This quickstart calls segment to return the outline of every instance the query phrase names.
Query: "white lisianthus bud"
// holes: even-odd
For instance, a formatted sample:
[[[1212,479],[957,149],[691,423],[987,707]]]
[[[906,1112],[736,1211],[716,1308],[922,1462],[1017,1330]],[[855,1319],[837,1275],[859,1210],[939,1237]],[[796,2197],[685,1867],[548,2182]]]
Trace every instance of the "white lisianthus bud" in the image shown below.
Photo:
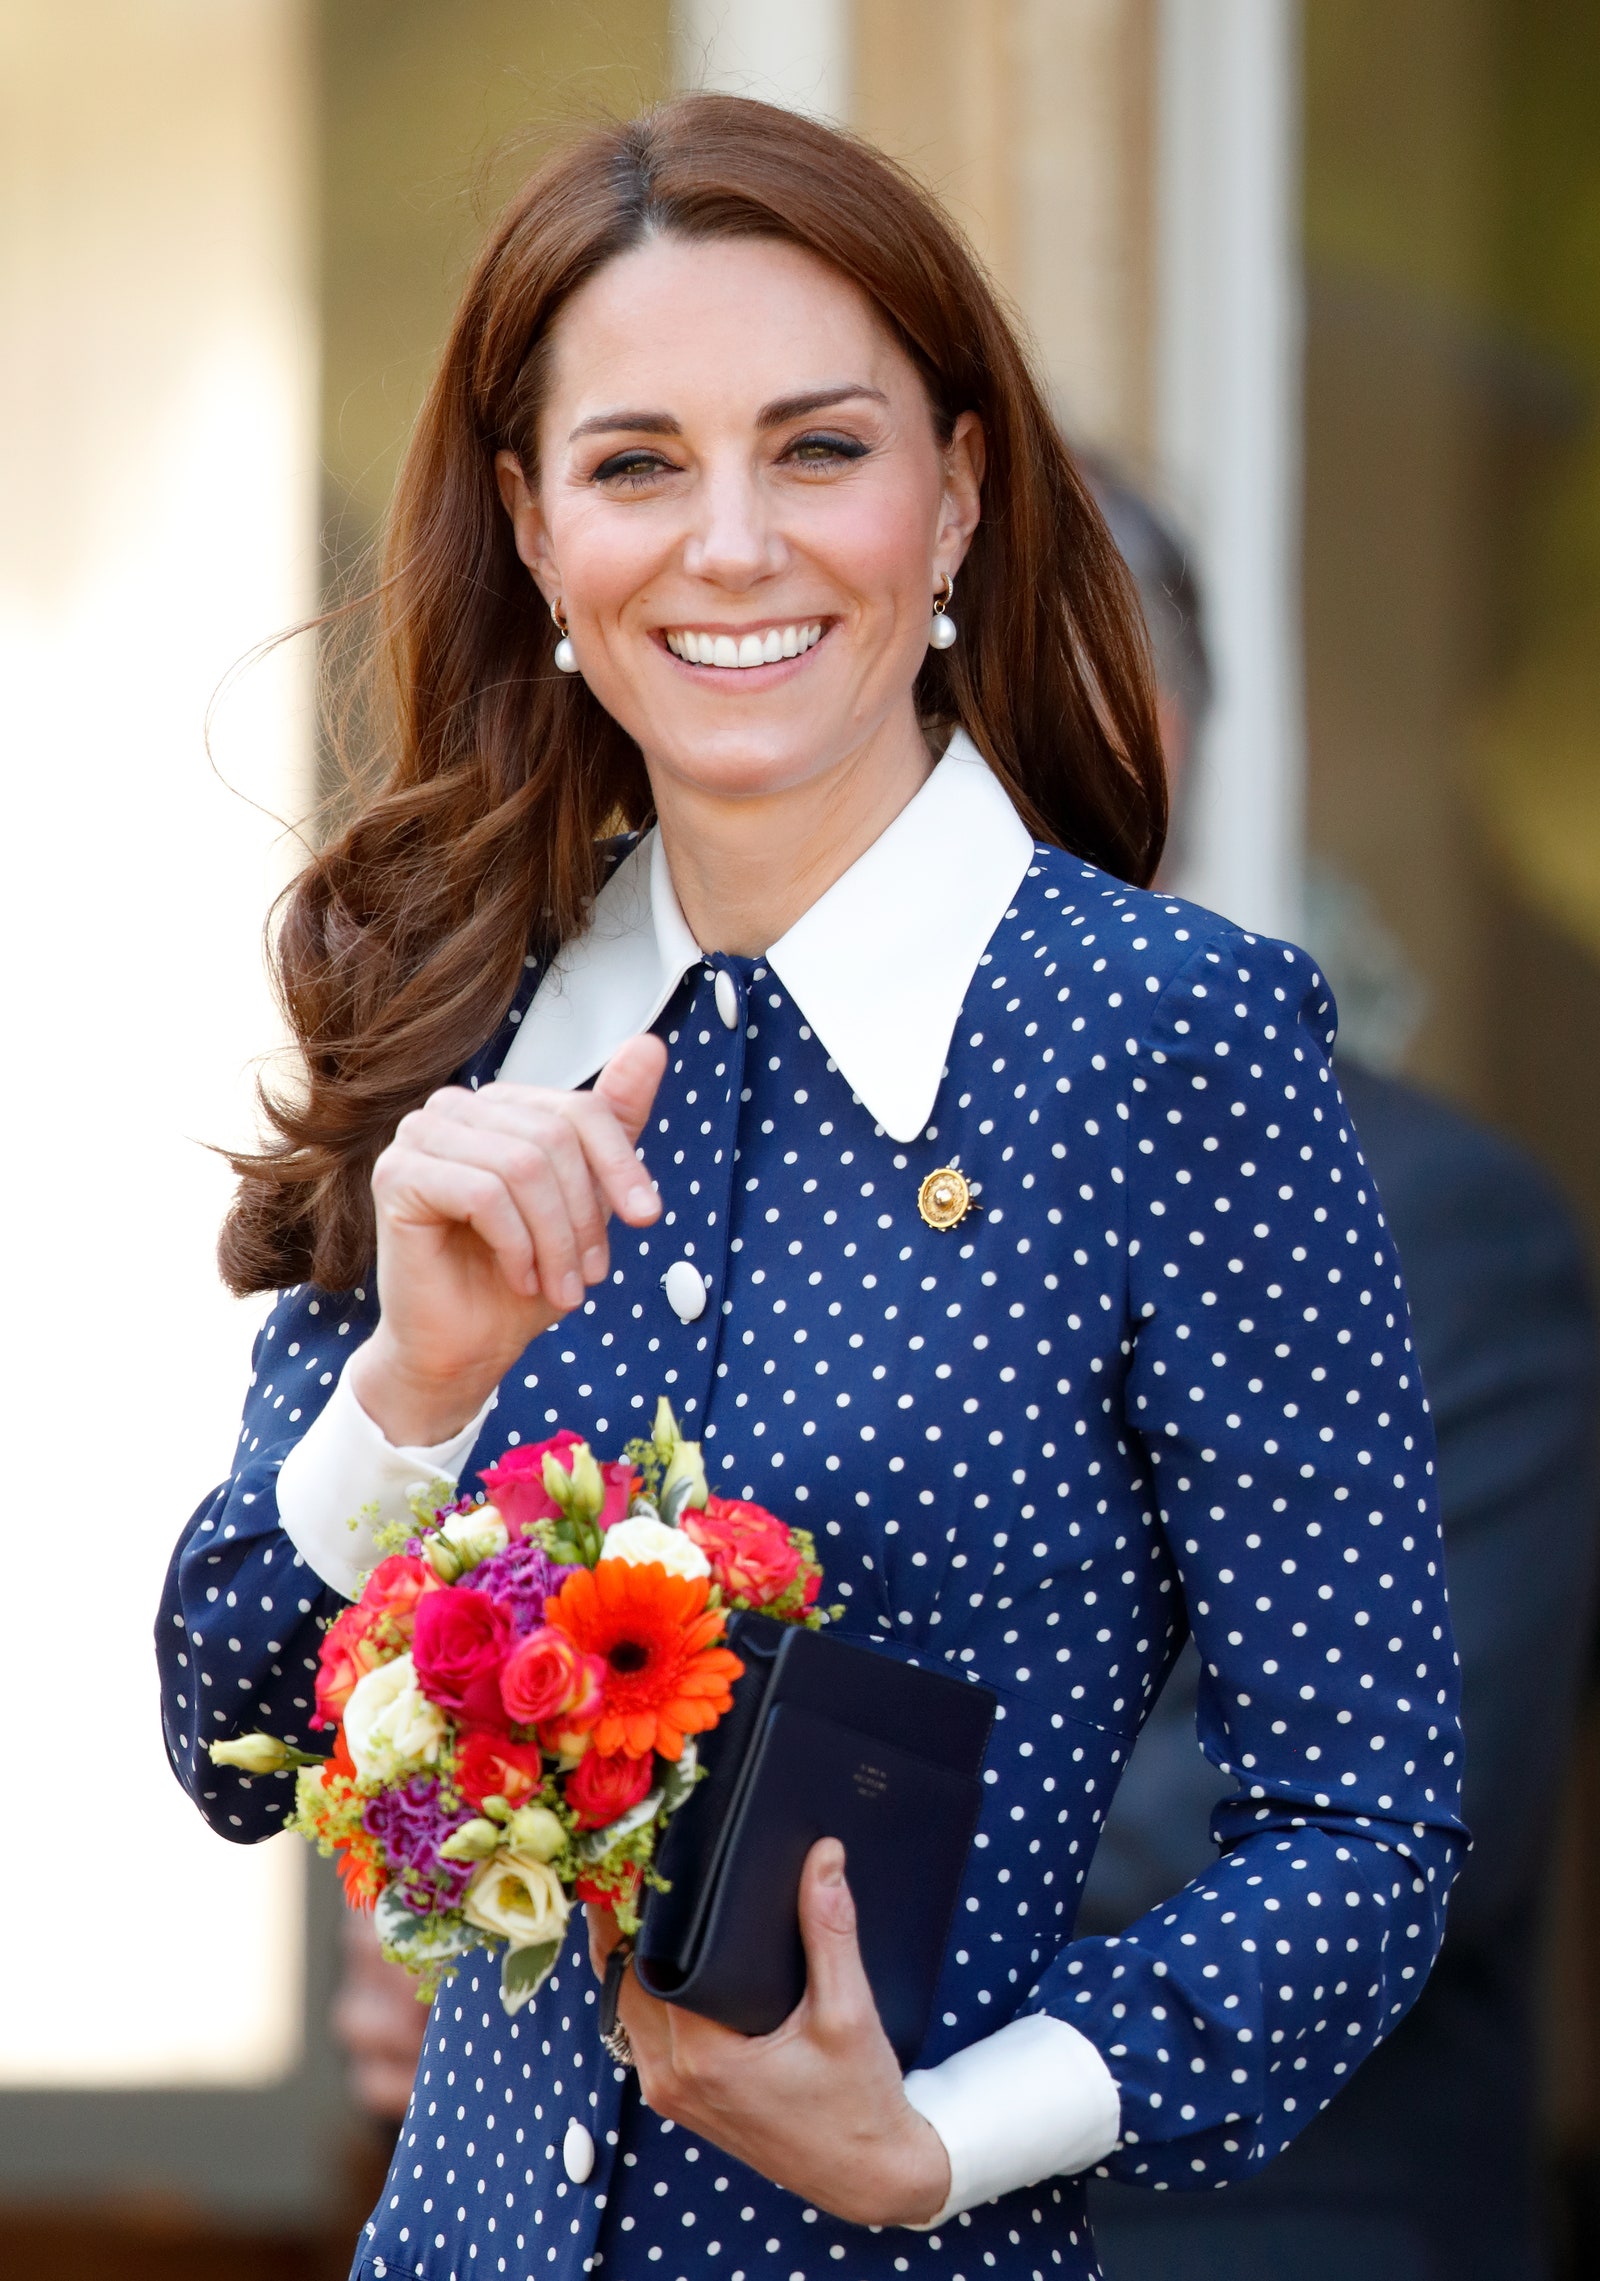
[[[479,1929],[506,1938],[512,1947],[535,1946],[562,1939],[571,1906],[558,1878],[545,1862],[520,1854],[501,1853],[484,1865],[468,1888],[461,1905],[464,1918]]]
[[[659,1397],[652,1430],[652,1439],[656,1453],[663,1461],[668,1460],[682,1435],[669,1399],[664,1395]]]
[[[208,1747],[209,1755],[214,1764],[233,1767],[250,1774],[267,1774],[281,1771],[291,1763],[291,1754],[287,1746],[275,1737],[259,1732],[239,1737],[230,1742],[213,1742]]]
[[[459,1574],[506,1550],[510,1534],[500,1512],[490,1503],[451,1514],[442,1525],[434,1542],[442,1541],[453,1549],[457,1557]]]
[[[456,1862],[482,1860],[488,1858],[500,1843],[502,1833],[495,1822],[484,1817],[477,1817],[462,1824],[437,1848],[441,1857]]]
[[[548,1807],[535,1803],[516,1809],[506,1826],[505,1837],[511,1852],[541,1862],[547,1862],[560,1852],[568,1836],[558,1817]]]
[[[682,1532],[647,1514],[635,1514],[615,1523],[605,1535],[600,1555],[601,1563],[618,1559],[637,1565],[660,1564],[671,1573],[685,1577],[702,1577],[710,1575],[710,1564],[704,1552]]]
[[[661,1503],[664,1511],[676,1518],[686,1508],[703,1508],[709,1494],[699,1442],[679,1439],[668,1460],[662,1480]]]
[[[366,1673],[357,1683],[346,1705],[343,1722],[346,1743],[361,1780],[391,1782],[423,1765],[436,1762],[446,1731],[445,1717],[419,1690],[411,1655],[406,1653]]]
[[[543,1479],[546,1490],[567,1517],[581,1521],[597,1519],[605,1503],[605,1482],[592,1451],[586,1441],[569,1446],[560,1457],[554,1452],[547,1453],[543,1463]]]

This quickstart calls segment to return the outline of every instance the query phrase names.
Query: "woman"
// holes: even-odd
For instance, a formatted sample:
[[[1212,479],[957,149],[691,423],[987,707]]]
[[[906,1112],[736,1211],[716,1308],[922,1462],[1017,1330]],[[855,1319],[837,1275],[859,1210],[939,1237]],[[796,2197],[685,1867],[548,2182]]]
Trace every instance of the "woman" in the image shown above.
[[[471,281],[399,486],[382,585],[389,774],[293,888],[275,955],[306,1070],[244,1178],[222,1247],[236,1289],[290,1285],[260,1339],[236,1468],[179,1546],[161,1624],[173,1764],[217,1829],[250,1840],[279,1825],[287,1786],[212,1771],[202,1745],[241,1726],[304,1727],[319,1633],[371,1556],[349,1513],[568,1424],[617,1444],[665,1391],[703,1442],[712,1479],[812,1524],[853,1637],[984,1679],[1000,1696],[987,1796],[927,2049],[903,2084],[862,1979],[839,1846],[815,1847],[801,1894],[810,1987],[783,2030],[749,2042],[623,1986],[637,2076],[603,2054],[581,1942],[524,2017],[506,2020],[486,1958],[470,1957],[436,2003],[393,2170],[357,2260],[362,2275],[1093,2273],[1078,2173],[1214,2187],[1276,2153],[1414,1999],[1435,1949],[1458,1844],[1455,1698],[1425,1418],[1392,1251],[1327,1064],[1333,1009],[1304,956],[1141,888],[1159,857],[1165,808],[1143,640],[1127,580],[985,284],[939,212],[882,159],[817,125],[740,100],[702,96],[581,141],[538,174],[500,223]],[[1205,1742],[1237,1782],[1216,1870],[1117,1941],[1071,1941],[1076,1895],[1130,1739],[1189,1626],[1206,1657]]]

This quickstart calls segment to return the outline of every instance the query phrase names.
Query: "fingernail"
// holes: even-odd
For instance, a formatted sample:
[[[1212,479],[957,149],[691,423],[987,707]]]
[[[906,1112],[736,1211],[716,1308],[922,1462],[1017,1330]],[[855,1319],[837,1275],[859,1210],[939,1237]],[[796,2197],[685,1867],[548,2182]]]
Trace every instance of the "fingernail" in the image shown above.
[[[602,1279],[606,1273],[608,1264],[606,1251],[596,1247],[587,1251],[583,1258],[583,1271],[586,1281],[593,1283]]]
[[[640,1217],[653,1216],[659,1208],[659,1200],[653,1188],[643,1185],[635,1187],[628,1195],[628,1209],[631,1214]]]
[[[844,1869],[844,1856],[842,1850],[827,1857],[819,1869],[819,1880],[832,1887],[843,1883]]]
[[[584,1285],[581,1277],[575,1272],[570,1272],[562,1279],[561,1290],[562,1303],[569,1308],[574,1307],[580,1303],[584,1295]]]

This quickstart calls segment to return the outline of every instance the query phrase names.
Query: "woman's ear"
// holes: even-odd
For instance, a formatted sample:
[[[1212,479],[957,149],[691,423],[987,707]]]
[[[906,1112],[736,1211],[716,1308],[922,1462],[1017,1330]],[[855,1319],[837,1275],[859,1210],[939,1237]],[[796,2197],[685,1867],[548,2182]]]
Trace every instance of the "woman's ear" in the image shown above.
[[[977,413],[968,410],[959,416],[944,454],[945,481],[936,546],[936,569],[954,576],[965,556],[981,516],[981,487],[986,462],[985,439]]]
[[[494,464],[498,491],[504,508],[512,525],[517,553],[548,601],[560,592],[560,580],[550,549],[548,533],[535,490],[529,484],[518,456],[506,448],[496,452]]]

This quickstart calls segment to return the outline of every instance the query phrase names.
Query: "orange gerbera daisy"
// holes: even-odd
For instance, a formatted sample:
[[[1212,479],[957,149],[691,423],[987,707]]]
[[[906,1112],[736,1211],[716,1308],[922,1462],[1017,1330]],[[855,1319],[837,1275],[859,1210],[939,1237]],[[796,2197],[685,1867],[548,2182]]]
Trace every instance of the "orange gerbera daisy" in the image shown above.
[[[710,1579],[677,1576],[661,1565],[615,1559],[577,1570],[545,1604],[544,1621],[565,1631],[578,1647],[601,1658],[605,1667],[602,1710],[592,1733],[592,1746],[601,1753],[642,1757],[653,1751],[672,1761],[680,1756],[685,1735],[710,1729],[731,1706],[731,1685],[744,1669],[734,1653],[716,1644],[724,1633],[724,1611],[706,1608]]]

